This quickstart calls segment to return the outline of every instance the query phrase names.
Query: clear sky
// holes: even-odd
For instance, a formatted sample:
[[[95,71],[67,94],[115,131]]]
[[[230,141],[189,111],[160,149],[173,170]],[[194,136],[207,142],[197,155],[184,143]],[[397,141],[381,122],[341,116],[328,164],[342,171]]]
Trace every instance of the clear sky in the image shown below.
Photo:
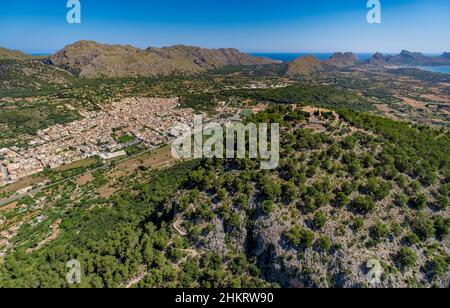
[[[247,52],[327,52],[342,51],[365,52],[397,52],[404,49],[429,53],[439,53],[450,50],[450,0],[380,0],[382,7],[382,24],[367,24],[367,0],[167,0],[80,0],[82,7],[82,24],[72,26],[66,22],[67,0],[0,0],[0,46],[32,53],[44,53],[53,52],[70,43],[80,40],[94,40],[105,43],[129,44],[143,48],[150,46],[157,47],[178,44],[186,44],[212,48],[223,47],[235,47]]]

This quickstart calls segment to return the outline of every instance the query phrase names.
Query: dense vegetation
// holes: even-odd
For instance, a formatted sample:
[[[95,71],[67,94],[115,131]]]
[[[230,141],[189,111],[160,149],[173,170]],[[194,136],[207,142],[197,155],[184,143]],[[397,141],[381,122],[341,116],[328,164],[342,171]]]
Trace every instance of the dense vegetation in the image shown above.
[[[393,70],[392,69],[392,73],[399,75],[407,76],[411,76],[420,80],[428,82],[439,82],[446,83],[450,82],[450,78],[448,74],[442,74],[430,72],[414,68],[401,68]]]
[[[39,95],[46,95],[51,94],[63,87],[64,84],[74,81],[74,79],[69,73],[54,67],[46,65],[40,61],[34,60],[0,60],[0,97],[27,97]]]
[[[336,87],[324,86],[316,86],[295,85],[282,88],[258,90],[247,90],[233,91],[232,94],[246,98],[251,98],[260,101],[267,101],[277,103],[291,103],[338,109],[345,108],[360,110],[370,110],[373,108],[363,97],[351,92],[342,90]]]
[[[365,286],[348,262],[361,266],[368,260],[355,258],[356,251],[368,258],[379,249],[388,250],[389,254],[381,256],[386,273],[383,284],[394,286],[444,286],[450,258],[446,249],[450,224],[448,215],[450,135],[446,132],[397,122],[349,110],[338,112],[347,124],[339,127],[332,126],[327,114],[316,114],[327,128],[326,132],[317,133],[302,126],[312,115],[281,105],[275,105],[266,112],[253,116],[249,121],[262,122],[275,120],[287,129],[282,141],[282,160],[276,172],[260,171],[258,160],[211,160],[187,162],[154,175],[148,184],[134,186],[110,200],[78,200],[76,206],[63,215],[61,236],[46,247],[32,254],[20,249],[6,257],[0,271],[0,286],[65,287],[66,261],[73,259],[81,260],[83,272],[82,287],[106,287],[123,286],[142,271],[144,278],[138,284],[142,287],[254,287],[274,284],[284,286]],[[114,206],[99,208],[86,212],[95,202],[111,202]],[[186,236],[180,235],[173,225],[178,218],[182,223],[178,228],[186,231]],[[338,262],[339,266],[324,271],[332,265],[328,262]],[[283,273],[277,270],[278,266],[285,267]]]
[[[183,181],[187,172],[196,166],[197,162],[193,161],[178,166],[157,176],[147,185],[136,187],[139,192],[135,195],[125,192],[113,201],[115,205],[112,209],[99,209],[85,214],[87,204],[83,200],[79,200],[75,211],[67,214],[61,227],[64,231],[62,236],[48,247],[32,255],[20,250],[7,258],[1,268],[0,286],[5,287],[59,287],[68,286],[65,278],[66,262],[71,259],[81,260],[84,271],[82,286],[101,287],[109,287],[118,286],[137,272],[139,268],[144,262],[156,268],[158,273],[165,274],[164,265],[166,261],[163,253],[169,240],[168,225],[166,221],[170,218],[163,208],[164,204],[170,200],[171,196]]]
[[[354,268],[345,263],[354,264],[356,255],[372,255],[381,249],[392,252],[382,259],[386,273],[384,282],[386,286],[422,286],[433,285],[446,286],[445,274],[450,258],[446,249],[450,224],[448,212],[448,153],[450,146],[449,133],[424,127],[417,127],[349,110],[343,110],[338,113],[351,127],[328,127],[327,133],[318,133],[293,125],[308,120],[308,115],[276,104],[266,112],[257,115],[249,120],[259,122],[277,122],[290,129],[283,136],[282,162],[276,173],[258,171],[258,163],[250,160],[238,161],[209,161],[191,175],[188,187],[173,205],[186,215],[184,226],[188,231],[191,248],[225,250],[224,254],[246,253],[250,261],[255,258],[265,280],[285,286],[301,285],[312,286],[365,286],[365,281],[356,279]],[[322,271],[330,266],[331,259],[346,269],[339,273],[334,266],[331,272]],[[222,231],[225,235],[224,247],[211,240],[218,238]],[[320,114],[324,124],[329,123],[327,114]],[[223,223],[224,232],[215,226]],[[340,276],[332,279],[326,275]]]
[[[40,130],[56,124],[65,124],[80,119],[78,112],[74,110],[70,110],[64,105],[53,104],[44,99],[42,99],[31,104],[24,101],[14,106],[10,106],[7,108],[0,108],[0,127],[4,128],[0,132],[0,147],[15,145],[17,146],[20,144],[21,140],[20,136],[27,135],[35,135]]]
[[[210,160],[186,162],[164,171],[153,171],[141,166],[123,182],[117,180],[114,197],[100,197],[99,189],[108,184],[101,170],[96,170],[86,188],[70,180],[62,188],[56,184],[49,193],[21,199],[18,208],[4,215],[8,219],[15,214],[19,220],[26,215],[26,207],[42,203],[53,205],[43,210],[47,220],[40,224],[38,217],[21,227],[13,241],[20,249],[9,252],[0,267],[0,287],[66,287],[66,261],[73,259],[81,261],[83,274],[81,287],[111,287],[124,286],[138,276],[139,287],[257,287],[261,286],[308,287],[365,287],[365,263],[371,258],[381,259],[384,270],[383,286],[447,286],[449,267],[450,136],[448,131],[385,119],[361,112],[373,111],[372,98],[395,104],[390,88],[394,83],[364,79],[330,77],[325,83],[333,86],[293,84],[280,88],[270,88],[271,80],[283,74],[284,66],[235,68],[229,67],[191,77],[183,76],[77,79],[33,61],[31,68],[18,61],[2,61],[0,65],[0,146],[21,145],[20,135],[34,135],[39,130],[54,124],[63,124],[79,118],[78,113],[65,105],[70,105],[80,110],[97,110],[101,104],[132,96],[180,97],[182,106],[213,113],[217,102],[272,102],[268,110],[249,118],[250,123],[276,122],[282,125],[282,158],[279,168],[271,172],[259,170],[259,160]],[[445,77],[409,70],[396,70],[395,74],[410,76],[429,82],[446,81]],[[54,182],[86,171],[85,167],[56,172],[47,169],[44,173]],[[62,219],[59,236],[39,249],[38,242],[47,236],[51,224]],[[306,113],[292,104],[335,109],[340,119],[331,112]],[[47,77],[39,80],[23,73],[25,68]],[[266,83],[268,89],[250,89],[256,80]],[[134,138],[127,135],[117,136],[117,140],[126,144]],[[125,149],[131,155],[143,150],[138,145]],[[146,184],[138,184],[137,175],[146,179]],[[101,167],[98,159],[91,167]]]

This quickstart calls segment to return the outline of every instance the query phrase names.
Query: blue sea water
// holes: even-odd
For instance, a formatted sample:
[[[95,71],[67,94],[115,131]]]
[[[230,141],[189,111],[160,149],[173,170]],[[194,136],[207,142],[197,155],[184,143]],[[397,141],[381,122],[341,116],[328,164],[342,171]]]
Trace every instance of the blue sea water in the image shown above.
[[[325,60],[331,57],[334,53],[250,53],[254,56],[270,58],[271,59],[286,62],[290,62],[301,56],[306,56],[311,55],[315,57],[319,60]],[[413,67],[426,71],[437,73],[450,74],[450,66],[417,66]],[[373,56],[373,53],[356,53],[356,55],[360,61],[365,61],[369,59]],[[431,54],[428,56],[437,56]]]
[[[450,74],[450,66],[419,66],[416,68],[423,70],[432,72],[437,73]]]
[[[314,56],[318,59],[321,60],[325,60],[329,58],[334,54],[332,53],[251,53],[251,55],[262,57],[266,57],[275,60],[286,62],[290,62],[294,60],[299,57],[304,56],[310,55]],[[358,59],[362,61],[370,59],[373,55],[373,53],[358,53],[355,55],[359,58]]]
[[[271,59],[286,62],[290,62],[294,60],[299,57],[303,56],[314,55],[317,59],[321,60],[325,60],[331,57],[334,53],[250,53],[254,56],[270,58]],[[450,66],[418,66],[414,68],[417,68],[426,71],[437,73],[450,74]],[[360,61],[364,61],[370,59],[373,55],[373,53],[356,53],[356,55]],[[33,53],[32,56],[49,56],[52,54],[46,53]],[[432,56],[437,56],[435,55],[429,55]]]

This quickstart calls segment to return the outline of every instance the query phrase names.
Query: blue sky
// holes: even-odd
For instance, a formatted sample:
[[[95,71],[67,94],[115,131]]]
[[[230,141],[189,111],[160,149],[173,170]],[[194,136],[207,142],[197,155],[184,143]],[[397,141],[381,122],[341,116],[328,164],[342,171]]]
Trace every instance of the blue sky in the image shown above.
[[[0,46],[35,53],[53,52],[68,44],[82,39],[93,40],[106,43],[129,44],[143,48],[150,46],[158,47],[176,44],[186,44],[212,48],[223,47],[235,47],[247,52],[326,52],[343,51],[366,52],[397,52],[404,49],[429,53],[439,53],[450,50],[450,0],[380,0],[382,7],[382,24],[367,24],[366,17],[368,10],[366,6],[367,0],[277,0],[167,0],[163,1],[147,0],[80,0],[82,7],[82,24],[70,26],[66,21],[66,0],[0,0]]]

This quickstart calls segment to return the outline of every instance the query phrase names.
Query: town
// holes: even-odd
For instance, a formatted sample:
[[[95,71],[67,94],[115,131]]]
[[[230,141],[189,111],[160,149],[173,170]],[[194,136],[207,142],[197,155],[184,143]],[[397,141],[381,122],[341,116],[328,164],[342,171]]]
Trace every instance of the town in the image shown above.
[[[79,112],[84,119],[64,125],[55,125],[38,132],[37,137],[29,143],[29,148],[25,149],[14,147],[0,149],[0,186],[12,183],[22,178],[42,172],[47,167],[52,169],[91,157],[98,156],[104,159],[111,159],[125,154],[123,149],[141,142],[151,149],[169,141],[169,130],[178,123],[193,120],[194,114],[192,109],[180,108],[178,98],[127,98],[104,107],[99,111]]]

